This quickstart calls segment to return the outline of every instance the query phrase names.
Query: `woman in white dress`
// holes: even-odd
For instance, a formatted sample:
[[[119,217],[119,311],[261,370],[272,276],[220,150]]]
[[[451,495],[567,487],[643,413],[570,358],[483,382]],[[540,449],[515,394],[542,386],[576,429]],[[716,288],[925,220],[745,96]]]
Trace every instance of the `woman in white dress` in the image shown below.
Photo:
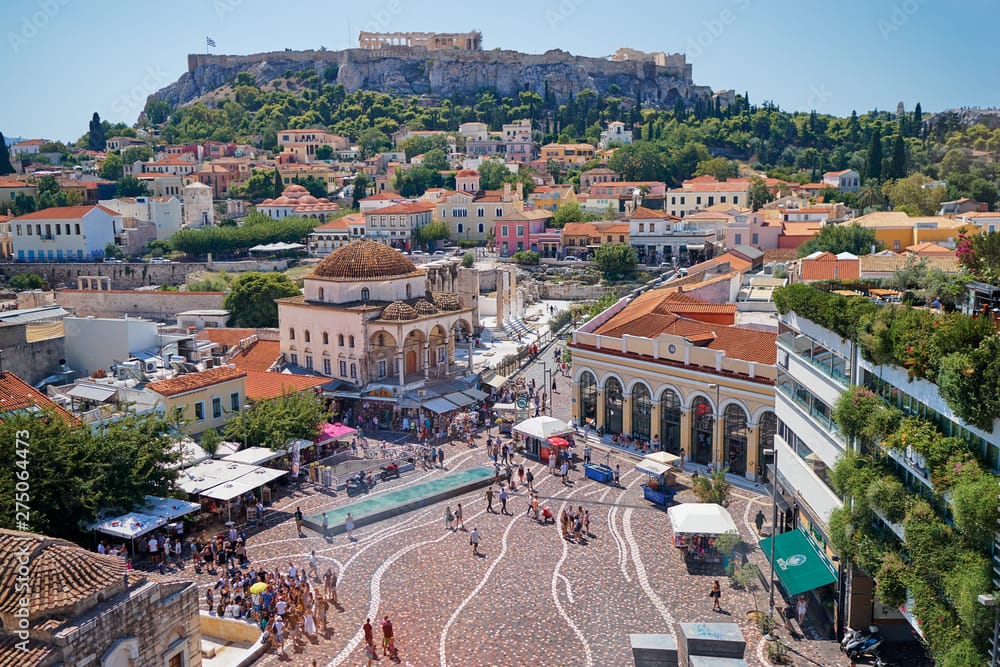
[[[316,626],[312,607],[309,607],[305,613],[304,618],[304,630],[306,635],[312,640],[316,635]]]
[[[345,530],[347,534],[348,540],[352,540],[352,534],[354,527],[354,522],[353,518],[349,512],[346,517],[345,524]]]

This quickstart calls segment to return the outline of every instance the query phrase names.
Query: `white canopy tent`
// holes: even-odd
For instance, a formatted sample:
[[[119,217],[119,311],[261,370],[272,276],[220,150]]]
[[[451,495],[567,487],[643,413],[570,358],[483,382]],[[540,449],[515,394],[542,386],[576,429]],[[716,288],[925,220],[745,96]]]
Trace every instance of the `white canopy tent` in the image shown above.
[[[132,540],[168,523],[163,517],[136,512],[130,512],[120,516],[108,518],[92,526],[93,530],[115,537]]]
[[[561,420],[548,416],[540,416],[527,419],[513,427],[514,430],[524,435],[541,440],[546,440],[551,437],[565,435],[573,432],[572,428]]]
[[[167,466],[172,469],[176,469],[195,465],[212,457],[199,445],[193,440],[185,436],[184,438],[173,443],[169,449],[170,453],[178,455],[178,461]]]
[[[255,470],[258,466],[211,459],[181,470],[178,479],[178,487],[188,494],[200,494],[209,489],[220,484],[232,481]]]
[[[184,500],[173,498],[166,498],[147,495],[145,498],[145,506],[142,510],[143,513],[161,517],[171,522],[175,519],[200,510],[200,504]]]
[[[668,512],[675,534],[718,535],[730,532],[738,532],[736,525],[727,510],[718,504],[702,503],[685,503],[668,508]]]
[[[254,471],[228,482],[221,484],[202,493],[201,496],[221,501],[230,501],[241,496],[285,475],[288,471],[266,468],[259,468]]]
[[[249,447],[232,454],[222,457],[222,461],[232,462],[250,465],[260,465],[286,455],[285,451],[277,451],[267,447]]]
[[[665,474],[671,470],[671,466],[653,460],[649,457],[645,457],[635,466],[635,470],[644,474],[654,477],[658,477]]]
[[[665,451],[658,451],[643,457],[646,459],[660,463],[669,466],[676,466],[682,459],[678,456]]]

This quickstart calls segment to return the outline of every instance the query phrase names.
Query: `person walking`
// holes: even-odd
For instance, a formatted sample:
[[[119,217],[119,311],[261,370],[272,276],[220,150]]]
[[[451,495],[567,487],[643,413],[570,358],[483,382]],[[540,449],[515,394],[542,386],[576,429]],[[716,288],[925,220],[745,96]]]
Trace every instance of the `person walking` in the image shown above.
[[[383,638],[383,656],[388,655],[391,646],[393,645],[394,633],[393,627],[388,615],[385,615],[382,621],[381,626]]]
[[[592,537],[590,529],[590,523],[589,510],[585,510],[584,515],[583,524],[585,533],[588,538]]]
[[[444,462],[445,456],[443,447],[438,447],[437,453],[437,457],[439,466],[443,469],[444,467]]]
[[[329,531],[328,516],[326,512],[322,513],[322,527],[324,538],[329,539]]]
[[[765,521],[765,517],[762,510],[758,510],[758,512],[755,517],[754,521],[758,534],[761,534],[763,525]]]
[[[681,448],[680,451],[680,464],[679,466],[682,471],[685,470],[685,464],[686,454],[685,449]]]
[[[318,561],[316,551],[312,549],[309,560],[311,576],[315,579],[319,579],[318,566]]]
[[[525,470],[523,464],[519,464],[517,474],[518,474],[519,484],[523,486],[525,482]]]
[[[616,464],[614,472],[614,482],[617,487],[621,487],[620,478],[620,465]]]
[[[711,591],[709,595],[713,600],[713,611],[719,612],[723,611],[720,604],[721,592],[721,587],[718,580],[714,580]]]
[[[554,476],[556,467],[557,459],[557,455],[554,449],[549,456],[548,462],[549,474]]]
[[[568,483],[569,463],[567,459],[564,459],[561,466],[560,471],[560,475],[562,483],[565,487]]]
[[[347,535],[349,541],[353,541],[352,534],[355,526],[353,518],[351,513],[347,513],[345,521],[345,531]]]
[[[472,548],[472,555],[477,556],[479,555],[478,548],[480,541],[480,534],[477,528],[473,528],[472,532],[471,532],[469,537]]]
[[[294,516],[297,532],[299,538],[303,538],[304,536],[302,529],[303,515],[299,506],[297,506],[295,511]]]
[[[508,495],[507,491],[505,487],[501,486],[499,497],[502,506],[501,513],[502,515],[506,515],[510,514],[507,510],[507,503]]]
[[[492,486],[487,489],[485,493],[485,497],[487,504],[486,512],[493,513],[494,511],[492,506],[494,495]]]
[[[583,460],[585,464],[591,464],[591,447],[589,442],[585,442],[583,449]]]
[[[450,506],[447,506],[445,512],[444,519],[445,517],[445,524],[446,530],[453,531],[453,525],[454,517],[451,510]]]
[[[807,599],[805,595],[800,595],[797,605],[796,610],[796,616],[798,621],[801,627],[804,622],[808,609]]]
[[[463,511],[461,503],[458,503],[456,508],[455,513],[456,530],[460,530],[465,531],[466,529],[464,525],[463,515]]]

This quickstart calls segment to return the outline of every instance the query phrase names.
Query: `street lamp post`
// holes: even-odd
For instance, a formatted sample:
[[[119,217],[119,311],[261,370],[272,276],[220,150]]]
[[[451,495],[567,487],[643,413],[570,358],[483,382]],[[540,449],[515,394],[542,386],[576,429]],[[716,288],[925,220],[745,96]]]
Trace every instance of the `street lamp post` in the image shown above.
[[[777,452],[776,448],[763,449],[763,454],[773,456],[774,473],[771,479],[772,493],[772,523],[770,553],[770,595],[769,599],[770,607],[770,612],[773,616],[775,607],[775,543],[777,534],[776,530],[777,524],[777,509],[776,498],[778,466],[777,465]]]
[[[723,467],[725,456],[724,446],[721,435],[721,418],[720,401],[721,389],[719,384],[714,383],[708,385],[708,389],[714,389],[716,394],[715,417],[713,424],[713,444],[716,437],[719,439],[719,452],[723,459],[723,461],[717,461],[716,469],[720,469]],[[714,451],[712,455],[714,458]]]

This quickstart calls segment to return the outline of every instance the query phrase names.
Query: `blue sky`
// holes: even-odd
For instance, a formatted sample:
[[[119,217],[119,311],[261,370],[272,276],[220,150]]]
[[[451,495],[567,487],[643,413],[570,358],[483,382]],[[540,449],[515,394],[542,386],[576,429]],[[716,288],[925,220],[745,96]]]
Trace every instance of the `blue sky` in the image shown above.
[[[243,54],[269,50],[318,48],[339,49],[355,45],[359,30],[482,30],[485,48],[506,48],[537,53],[556,48],[587,56],[606,56],[622,45],[643,50],[686,53],[698,84],[749,91],[752,103],[770,99],[787,109],[815,110],[842,115],[874,108],[893,109],[900,100],[910,109],[919,100],[926,112],[959,106],[1000,106],[1000,90],[993,79],[1000,56],[1000,42],[994,34],[1000,7],[996,0],[843,0],[838,4],[804,0],[735,0],[639,1],[549,0],[451,3],[416,0],[372,0],[366,3],[311,0],[284,3],[271,0],[204,0],[188,5],[72,0],[6,0],[2,5],[0,65],[7,94],[0,108],[0,129],[5,135],[74,140],[84,133],[93,110],[107,120],[134,122],[148,94],[176,80],[186,70],[186,54],[206,51],[205,36],[217,42],[215,53]]]

